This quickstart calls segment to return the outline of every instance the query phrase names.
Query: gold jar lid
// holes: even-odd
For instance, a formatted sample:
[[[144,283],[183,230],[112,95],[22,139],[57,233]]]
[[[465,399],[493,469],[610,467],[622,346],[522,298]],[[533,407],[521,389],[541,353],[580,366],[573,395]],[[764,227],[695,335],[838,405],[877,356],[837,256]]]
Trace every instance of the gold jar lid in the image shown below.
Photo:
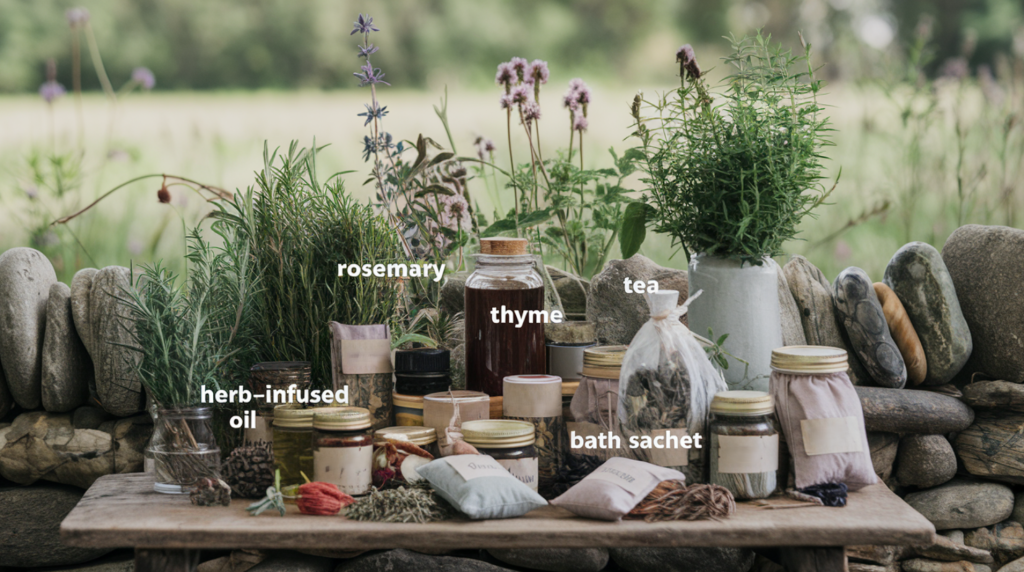
[[[774,404],[773,397],[766,392],[742,390],[722,391],[715,394],[710,407],[710,412],[721,415],[742,416],[765,415],[774,413]]]
[[[786,346],[772,350],[771,366],[774,371],[801,375],[813,375],[846,372],[848,368],[847,353],[844,349],[826,346],[803,346]]]
[[[457,390],[453,391],[447,391],[434,393],[424,396],[424,401],[444,403],[457,403],[461,404],[465,403],[486,402],[490,402],[490,397],[486,393],[466,390]]]
[[[424,396],[416,395],[400,394],[396,392],[393,392],[393,405],[397,407],[402,407],[416,409],[422,409],[423,407]]]
[[[463,422],[461,428],[465,441],[475,446],[487,448],[508,448],[528,446],[535,442],[535,427],[531,422],[512,420],[492,419],[494,420],[477,420]]]
[[[435,427],[411,426],[396,426],[377,430],[374,435],[375,442],[388,440],[401,441],[406,441],[421,447],[436,442],[437,439]]]
[[[584,349],[582,375],[586,377],[608,379],[619,379],[621,367],[628,346],[622,345],[602,346]]]
[[[352,431],[366,429],[371,426],[371,415],[368,409],[356,407],[339,407],[335,408],[324,408],[328,411],[317,411],[313,418],[312,426],[317,429],[333,431]]]
[[[282,404],[274,407],[273,425],[277,427],[292,428],[312,428],[313,417],[316,412],[316,408],[308,408],[304,407],[300,404]]]

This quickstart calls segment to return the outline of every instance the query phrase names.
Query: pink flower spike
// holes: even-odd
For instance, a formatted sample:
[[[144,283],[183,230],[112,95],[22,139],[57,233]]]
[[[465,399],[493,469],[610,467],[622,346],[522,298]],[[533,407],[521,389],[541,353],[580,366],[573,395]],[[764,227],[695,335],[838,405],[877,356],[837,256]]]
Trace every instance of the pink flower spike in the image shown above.
[[[510,62],[505,62],[498,65],[495,81],[497,85],[502,85],[508,88],[515,82],[516,73]]]
[[[547,84],[549,77],[548,62],[536,59],[527,66],[526,77],[526,81],[535,84]]]
[[[528,63],[526,59],[519,57],[513,57],[509,63],[515,72],[519,82],[523,81],[526,75],[526,70],[528,66]]]
[[[574,122],[573,129],[582,133],[588,130],[588,121],[586,117],[582,115],[577,115]]]

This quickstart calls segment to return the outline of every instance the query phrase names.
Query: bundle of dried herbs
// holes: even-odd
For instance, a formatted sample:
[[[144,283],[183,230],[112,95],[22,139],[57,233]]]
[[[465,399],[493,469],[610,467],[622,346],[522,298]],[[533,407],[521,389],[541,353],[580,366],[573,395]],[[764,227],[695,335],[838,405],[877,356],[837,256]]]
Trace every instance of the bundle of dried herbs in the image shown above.
[[[434,493],[428,484],[412,484],[388,490],[371,489],[370,494],[349,507],[345,516],[353,520],[368,521],[410,523],[423,523],[450,519],[457,513],[447,502]]]
[[[728,489],[717,485],[701,484],[686,486],[684,481],[676,480],[667,480],[662,482],[639,504],[624,517],[630,519],[641,519],[650,522],[677,520],[723,519],[736,512],[736,504],[734,498]]]

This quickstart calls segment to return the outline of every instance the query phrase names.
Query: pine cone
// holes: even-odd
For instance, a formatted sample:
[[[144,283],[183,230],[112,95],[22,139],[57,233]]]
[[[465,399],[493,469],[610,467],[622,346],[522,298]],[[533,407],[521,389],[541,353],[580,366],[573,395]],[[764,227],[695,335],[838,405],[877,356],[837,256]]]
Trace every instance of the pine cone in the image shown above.
[[[266,489],[274,485],[274,461],[273,454],[269,447],[261,446],[237,447],[223,464],[221,471],[223,478],[229,485],[236,496],[243,498],[262,498],[266,493]]]

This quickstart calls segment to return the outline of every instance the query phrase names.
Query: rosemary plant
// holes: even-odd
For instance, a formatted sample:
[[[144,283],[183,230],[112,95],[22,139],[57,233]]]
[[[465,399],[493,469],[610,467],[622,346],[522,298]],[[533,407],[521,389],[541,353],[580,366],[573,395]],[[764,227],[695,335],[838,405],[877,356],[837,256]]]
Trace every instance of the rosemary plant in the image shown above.
[[[638,165],[644,171],[647,197],[656,209],[646,212],[655,219],[657,231],[671,235],[690,255],[702,252],[715,256],[740,259],[760,266],[764,256],[781,255],[783,243],[796,236],[801,219],[825,201],[831,190],[823,185],[822,148],[831,146],[829,121],[816,99],[822,85],[809,64],[810,46],[804,44],[804,53],[795,56],[759,33],[755,36],[732,41],[733,54],[724,59],[733,72],[725,79],[717,96],[711,93],[688,44],[679,51],[681,87],[650,102],[637,95],[632,107],[636,138],[640,140]]]

